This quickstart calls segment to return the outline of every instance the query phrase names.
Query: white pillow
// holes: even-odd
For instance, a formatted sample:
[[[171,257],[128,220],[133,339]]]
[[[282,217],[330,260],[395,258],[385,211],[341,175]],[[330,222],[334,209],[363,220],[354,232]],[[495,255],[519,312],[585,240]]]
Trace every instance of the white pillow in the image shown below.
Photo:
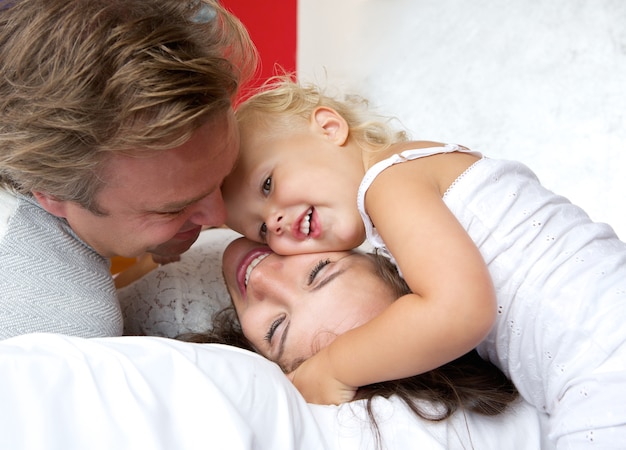
[[[419,419],[398,398],[376,399],[374,407],[379,425],[382,445],[378,446],[363,401],[334,406],[308,405],[276,365],[258,355],[232,347],[213,344],[192,344],[171,339],[151,337],[82,338],[49,334],[30,334],[0,341],[0,400],[0,448],[15,450],[59,449],[68,450],[135,450],[199,450],[208,448],[247,450],[362,450],[426,448],[433,450],[493,449],[504,450],[530,450],[553,448],[541,443],[540,423],[535,409],[520,401],[503,414],[490,418],[459,410],[449,420],[434,422]]]
[[[51,334],[30,334],[0,341],[0,400],[0,448],[14,450],[60,449],[65,450],[200,450],[209,449],[256,450],[329,449],[325,435],[304,400],[276,365],[258,355],[232,347],[212,344],[193,344],[171,339],[148,337],[82,338]]]
[[[229,229],[217,228],[203,231],[190,250],[183,254],[180,261],[160,266],[129,285],[118,290],[118,296],[125,320],[124,335],[147,335],[173,338],[183,333],[205,331],[210,328],[214,314],[230,304],[230,298],[222,275],[221,262],[223,252],[229,243],[241,235]]]

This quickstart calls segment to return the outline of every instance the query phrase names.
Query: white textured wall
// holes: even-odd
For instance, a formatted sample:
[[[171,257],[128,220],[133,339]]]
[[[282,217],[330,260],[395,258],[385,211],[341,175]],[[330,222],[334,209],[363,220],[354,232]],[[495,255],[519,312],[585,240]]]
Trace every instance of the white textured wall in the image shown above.
[[[583,207],[594,220],[610,223],[622,239],[626,239],[626,53],[626,0],[298,0],[298,73],[302,79],[364,93],[381,111],[399,117],[415,138],[461,143],[492,157],[516,159],[526,163],[538,174],[544,185]]]

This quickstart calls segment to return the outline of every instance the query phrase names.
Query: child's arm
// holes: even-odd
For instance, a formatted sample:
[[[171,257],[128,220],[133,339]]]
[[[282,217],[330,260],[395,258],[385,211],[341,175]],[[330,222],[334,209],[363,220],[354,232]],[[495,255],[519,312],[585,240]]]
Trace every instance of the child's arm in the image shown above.
[[[400,298],[373,320],[340,336],[328,346],[300,366],[291,376],[294,383],[310,403],[337,403],[350,399],[358,386],[415,375],[442,365],[471,350],[486,336],[495,319],[495,295],[487,268],[476,246],[443,202],[442,195],[453,177],[439,175],[441,161],[449,168],[451,162],[465,159],[453,157],[443,160],[438,156],[397,165],[385,170],[374,182],[367,194],[366,205],[372,219],[399,265],[407,282],[414,293]]]

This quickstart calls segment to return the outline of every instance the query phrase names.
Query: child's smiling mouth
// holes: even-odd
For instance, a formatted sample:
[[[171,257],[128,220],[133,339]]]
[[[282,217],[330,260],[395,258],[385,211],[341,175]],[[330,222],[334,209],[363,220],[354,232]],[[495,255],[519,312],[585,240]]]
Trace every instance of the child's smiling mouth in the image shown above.
[[[315,229],[313,217],[314,216],[315,208],[311,206],[300,218],[300,219],[293,224],[292,231],[294,236],[299,239],[305,239],[311,237],[313,237]]]
[[[313,210],[313,208],[312,207],[307,210],[307,212],[302,220],[300,224],[300,232],[303,234],[308,236],[310,234],[311,218]]]

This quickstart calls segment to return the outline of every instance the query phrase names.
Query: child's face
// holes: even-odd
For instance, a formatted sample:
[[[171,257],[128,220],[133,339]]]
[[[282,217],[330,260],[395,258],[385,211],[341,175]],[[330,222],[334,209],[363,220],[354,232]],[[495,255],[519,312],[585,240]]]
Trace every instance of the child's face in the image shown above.
[[[267,243],[275,252],[285,255],[326,251],[348,250],[360,245],[364,239],[364,227],[356,205],[357,191],[364,173],[360,153],[357,158],[354,149],[334,143],[314,127],[310,125],[292,133],[272,136],[263,135],[263,131],[255,132],[243,129],[239,160],[235,169],[224,182],[222,190],[227,209],[227,225],[254,241]]]

